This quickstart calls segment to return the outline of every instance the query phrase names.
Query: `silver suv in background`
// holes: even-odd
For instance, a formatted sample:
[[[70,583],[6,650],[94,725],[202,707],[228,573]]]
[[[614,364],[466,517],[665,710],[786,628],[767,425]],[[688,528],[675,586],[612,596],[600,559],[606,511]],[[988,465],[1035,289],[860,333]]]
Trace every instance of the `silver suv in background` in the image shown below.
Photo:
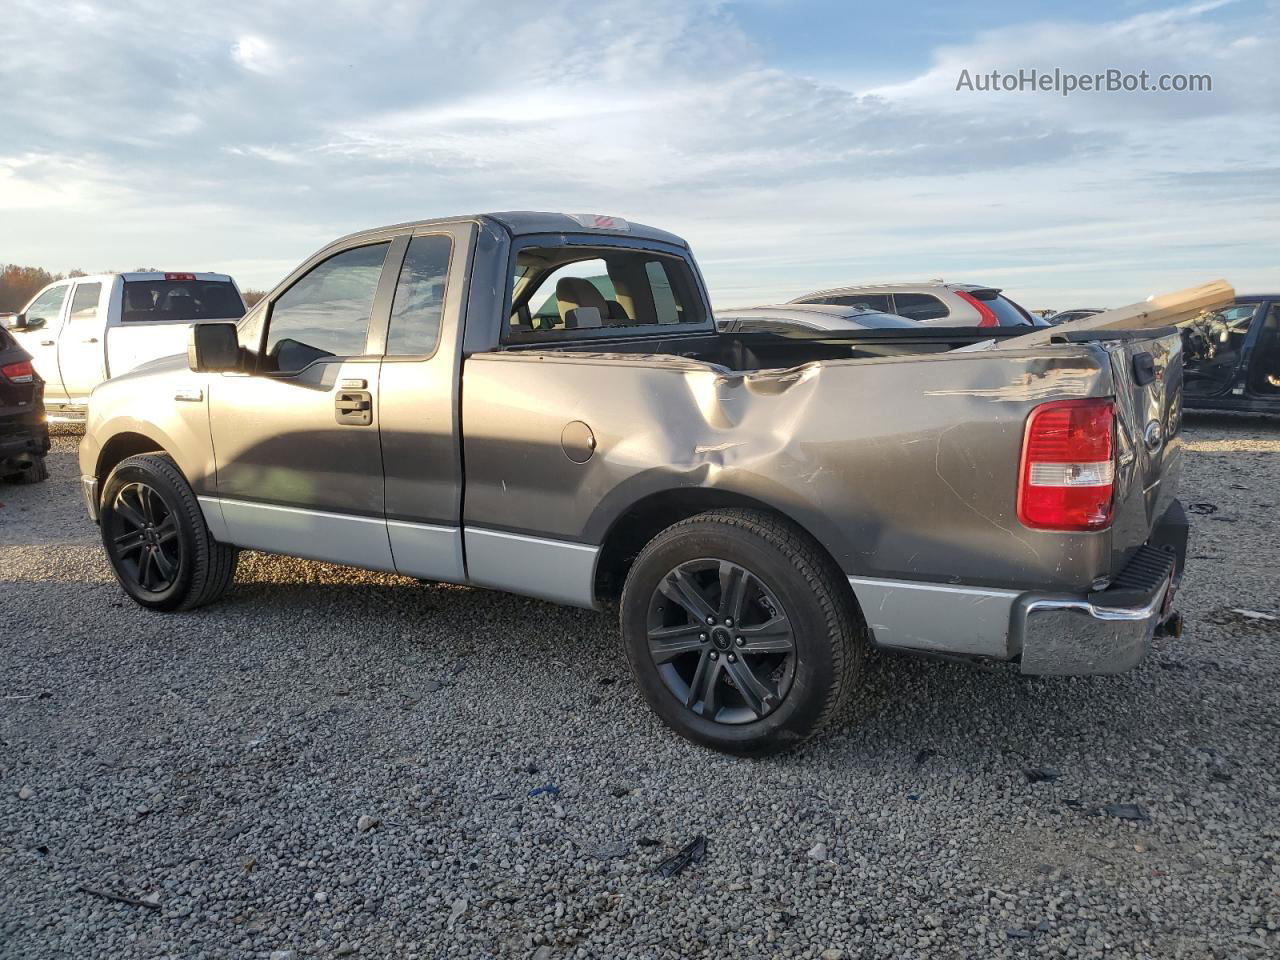
[[[798,304],[825,304],[862,307],[883,313],[894,314],[927,325],[972,327],[1020,326],[1039,326],[1029,312],[1001,293],[999,288],[974,284],[952,283],[937,280],[924,282],[839,287],[806,294],[790,302]]]

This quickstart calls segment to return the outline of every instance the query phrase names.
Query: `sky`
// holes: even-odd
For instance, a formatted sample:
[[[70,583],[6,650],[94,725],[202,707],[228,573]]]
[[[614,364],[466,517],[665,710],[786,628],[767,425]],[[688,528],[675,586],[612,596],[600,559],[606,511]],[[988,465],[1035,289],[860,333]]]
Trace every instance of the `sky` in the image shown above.
[[[604,213],[662,227],[690,240],[717,307],[769,303],[834,285],[935,278],[1000,286],[1027,307],[1115,306],[1222,277],[1243,293],[1280,289],[1280,0],[983,4],[729,0],[478,2],[337,0],[311,6],[259,0],[187,5],[161,0],[5,0],[0,46],[0,260],[59,271],[155,268],[230,272],[244,288],[269,288],[312,252],[343,233],[406,220],[511,209]],[[962,74],[1056,69],[1082,74],[1103,71],[1210,74],[1211,93],[987,92],[955,89]]]

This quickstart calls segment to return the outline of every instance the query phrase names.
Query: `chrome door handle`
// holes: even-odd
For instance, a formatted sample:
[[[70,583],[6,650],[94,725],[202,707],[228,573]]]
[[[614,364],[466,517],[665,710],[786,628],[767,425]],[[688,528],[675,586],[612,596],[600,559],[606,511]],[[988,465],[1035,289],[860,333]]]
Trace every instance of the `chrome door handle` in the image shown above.
[[[56,341],[50,340],[44,340],[39,342],[41,346],[54,346]]]
[[[98,343],[98,338],[94,337],[81,341],[87,343]]]

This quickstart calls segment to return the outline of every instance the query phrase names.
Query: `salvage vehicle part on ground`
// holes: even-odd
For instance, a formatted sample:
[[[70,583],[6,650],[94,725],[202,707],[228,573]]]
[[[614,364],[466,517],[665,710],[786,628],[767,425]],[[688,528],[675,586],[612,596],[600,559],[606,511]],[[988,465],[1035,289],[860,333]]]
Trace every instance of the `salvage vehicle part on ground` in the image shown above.
[[[865,645],[1018,664],[1029,674],[1109,673],[1128,669],[1144,655],[1156,627],[1169,617],[1185,554],[1186,522],[1175,495],[1181,460],[1181,341],[1175,331],[1095,332],[1042,344],[1022,335],[1026,328],[896,327],[845,332],[718,333],[703,282],[686,243],[670,233],[613,218],[510,212],[391,226],[342,238],[308,259],[238,323],[193,325],[187,357],[154,362],[97,388],[80,454],[83,490],[118,579],[141,605],[184,610],[215,600],[231,584],[237,548],[252,548],[524,594],[587,608],[619,603],[624,648],[638,685],[655,711],[683,736],[740,753],[782,748],[821,729],[853,694]]]

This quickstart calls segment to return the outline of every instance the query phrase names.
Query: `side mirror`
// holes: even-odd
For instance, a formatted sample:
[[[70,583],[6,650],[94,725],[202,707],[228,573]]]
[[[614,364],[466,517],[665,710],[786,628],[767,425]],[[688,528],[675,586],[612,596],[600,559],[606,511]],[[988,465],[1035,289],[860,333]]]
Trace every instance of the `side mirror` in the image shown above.
[[[4,313],[0,315],[0,320],[5,328],[10,330],[22,328],[22,318],[20,314],[12,313]]]
[[[35,318],[30,317],[25,313],[14,313],[5,316],[5,325],[10,329],[24,330],[25,329],[34,329],[44,325],[45,321],[44,318],[35,317]]]
[[[221,372],[242,370],[242,364],[236,324],[227,322],[193,324],[190,329],[188,343],[188,363],[191,370],[197,372]]]

